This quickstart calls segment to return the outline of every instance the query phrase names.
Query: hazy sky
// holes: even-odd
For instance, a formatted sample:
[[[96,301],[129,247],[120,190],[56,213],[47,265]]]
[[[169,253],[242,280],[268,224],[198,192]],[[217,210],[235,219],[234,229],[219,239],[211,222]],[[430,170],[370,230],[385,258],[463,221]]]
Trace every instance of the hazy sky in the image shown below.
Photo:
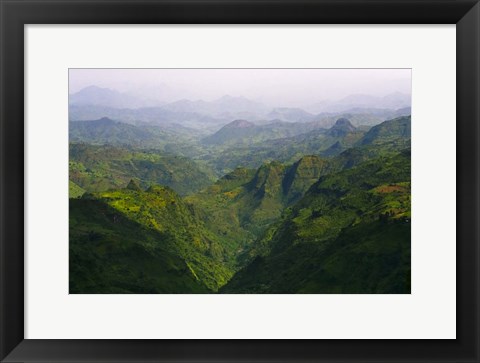
[[[201,99],[209,101],[225,95],[242,96],[262,102],[268,105],[299,106],[310,104],[324,100],[336,100],[351,94],[364,94],[380,96],[395,92],[411,94],[411,69],[406,69],[70,69],[69,74],[69,92],[74,93],[85,87],[92,85],[132,93],[137,96],[169,102],[181,99]]]

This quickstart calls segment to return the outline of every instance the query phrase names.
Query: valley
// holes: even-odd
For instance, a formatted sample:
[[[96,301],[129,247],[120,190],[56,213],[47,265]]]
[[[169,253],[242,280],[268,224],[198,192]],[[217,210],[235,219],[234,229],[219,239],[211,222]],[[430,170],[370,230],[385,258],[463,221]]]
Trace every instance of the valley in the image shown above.
[[[69,69],[68,123],[69,243],[69,294],[411,294],[411,69],[217,69],[213,68],[91,69]]]
[[[70,122],[70,293],[408,293],[410,289],[410,116],[403,116],[371,126],[356,127],[346,117],[339,117],[329,129],[307,123],[295,128],[283,121],[260,125],[244,121],[233,121],[209,136],[189,130],[173,132],[159,128],[128,124],[104,118],[96,121]]]

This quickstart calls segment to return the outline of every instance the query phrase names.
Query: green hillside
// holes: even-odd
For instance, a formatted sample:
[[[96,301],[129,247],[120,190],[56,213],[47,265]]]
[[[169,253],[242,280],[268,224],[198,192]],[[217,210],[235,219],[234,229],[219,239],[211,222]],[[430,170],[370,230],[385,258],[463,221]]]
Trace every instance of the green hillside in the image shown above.
[[[209,293],[207,286],[196,278],[184,259],[167,250],[162,241],[168,238],[161,233],[133,221],[117,210],[100,200],[71,199],[69,220],[70,226],[70,268],[69,275],[70,287],[69,292],[74,294],[79,293],[99,294],[116,293],[182,293],[186,292]]]
[[[94,144],[129,145],[142,146],[146,144],[153,144],[160,145],[161,139],[159,134],[155,135],[144,128],[140,128],[134,125],[118,122],[105,117],[101,119],[89,121],[73,122],[69,122],[69,138],[70,142],[88,142]]]
[[[316,130],[321,130],[325,132],[320,123],[316,122],[287,122],[278,120],[274,120],[263,124],[256,124],[243,120],[236,120],[224,126],[219,130],[213,134],[202,139],[203,145],[213,145],[225,147],[232,146],[248,146],[257,144],[265,141],[285,138],[294,136]]]
[[[236,120],[224,126],[218,131],[212,135],[207,137],[202,140],[205,144],[219,145],[231,143],[237,143],[241,142],[245,140],[249,140],[257,134],[258,130],[255,124],[252,123],[245,120]]]
[[[277,161],[291,164],[305,155],[335,156],[355,145],[366,145],[375,142],[390,141],[399,137],[408,138],[410,133],[396,134],[384,130],[393,128],[380,125],[374,127],[366,138],[369,127],[354,127],[353,122],[358,122],[354,115],[344,115],[351,118],[342,117],[333,119],[331,129],[325,129],[323,121],[299,122],[285,122],[276,120],[258,125],[245,120],[236,120],[224,126],[219,130],[208,136],[202,138],[202,132],[174,125],[155,126],[143,123],[135,125],[123,123],[104,118],[98,120],[70,122],[70,141],[75,144],[84,143],[95,145],[109,145],[127,149],[148,149],[150,153],[182,156],[195,161],[199,165],[208,166],[218,178],[238,167],[257,168],[266,162]],[[153,182],[173,186],[160,178]],[[113,187],[122,186],[114,183]],[[107,183],[104,179],[102,183]]]
[[[189,194],[209,186],[214,178],[212,172],[207,168],[187,158],[155,151],[141,151],[105,145],[71,144],[69,150],[70,154],[69,171],[70,180],[85,190],[90,192],[105,191],[112,188],[124,188],[132,178],[138,180],[139,184],[145,188],[151,185],[159,184],[169,186],[182,195]]]
[[[69,123],[69,141],[72,143],[88,143],[98,145],[103,145],[107,144],[117,146],[126,146],[140,148],[144,149],[149,148],[166,151],[179,148],[192,143],[199,137],[201,133],[190,128],[166,124],[161,126],[138,122],[134,124],[115,121],[106,117],[100,119],[85,121],[73,121]]]
[[[73,182],[74,181],[69,180],[69,198],[78,198],[82,196],[85,192],[85,190]]]
[[[131,221],[131,229],[123,238],[128,238],[137,241],[136,230],[138,229],[141,237],[144,229],[156,234],[156,239],[150,238],[144,240],[141,245],[148,251],[149,249],[166,251],[170,254],[182,260],[199,282],[214,292],[231,277],[232,273],[228,248],[217,241],[214,234],[206,230],[201,220],[194,213],[190,207],[169,187],[152,186],[145,192],[132,182],[127,188],[98,193],[84,195],[81,204],[71,202],[71,212],[74,217],[78,205],[87,208],[89,204],[96,205],[101,203],[114,210],[115,214]],[[80,224],[70,220],[70,231],[74,234],[78,233],[77,227],[82,231],[89,224],[87,215],[84,222]],[[98,232],[94,224],[88,227],[94,233]],[[98,238],[104,243],[104,238]],[[112,223],[116,223],[115,216]]]
[[[104,136],[107,144],[70,143],[69,185],[70,205],[70,293],[410,293],[410,205],[411,201],[410,162],[410,117],[399,117],[368,129],[355,127],[348,119],[337,119],[333,128],[312,130],[295,136],[255,142],[245,147],[225,141],[208,145],[191,144],[189,158],[157,149],[147,149],[110,143],[115,137]],[[231,126],[237,129],[259,129],[240,120]],[[244,137],[232,131],[227,138]],[[119,126],[106,121],[110,129]]]
[[[385,157],[363,163],[353,168],[321,177],[301,200],[285,212],[283,220],[272,227],[258,243],[254,244],[248,253],[251,263],[237,274],[221,291],[231,293],[408,293],[410,289],[410,243],[410,154],[409,150],[392,157]]]
[[[237,252],[241,252],[247,246],[260,236],[270,224],[278,219],[285,207],[291,205],[301,198],[311,185],[315,183],[326,170],[327,162],[316,156],[306,156],[292,165],[287,165],[275,162],[265,164],[256,170],[242,168],[238,168],[225,176],[213,185],[200,193],[187,197],[186,201],[202,214],[207,227],[223,240],[237,247]]]
[[[365,134],[365,131],[357,129],[346,119],[339,119],[335,125],[329,130],[317,128],[293,136],[276,138],[255,142],[251,141],[261,137],[261,133],[255,135],[250,142],[248,146],[237,144],[230,145],[219,150],[204,154],[200,158],[218,172],[222,172],[227,173],[236,167],[257,168],[266,162],[275,161],[283,163],[293,163],[305,155],[334,156],[353,146],[359,142]],[[251,127],[247,129],[255,132],[254,128]]]
[[[406,116],[390,120],[384,122],[371,128],[359,142],[359,145],[375,144],[384,143],[390,141],[401,139],[411,139],[411,116]]]

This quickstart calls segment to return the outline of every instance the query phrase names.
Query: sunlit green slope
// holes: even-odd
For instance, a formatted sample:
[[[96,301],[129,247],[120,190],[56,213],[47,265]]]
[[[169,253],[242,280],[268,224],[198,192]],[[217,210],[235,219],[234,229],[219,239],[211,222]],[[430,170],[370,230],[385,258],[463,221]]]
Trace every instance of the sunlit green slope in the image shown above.
[[[150,185],[160,184],[172,187],[180,194],[185,195],[199,190],[211,184],[213,177],[210,171],[189,159],[184,157],[162,153],[155,151],[141,151],[118,147],[81,144],[70,144],[70,153],[69,174],[70,180],[88,192],[105,191],[112,188],[124,188],[132,178],[137,180],[144,189]]]
[[[70,288],[73,293],[211,293],[217,292],[234,293],[402,293],[410,292],[410,117],[403,117],[375,126],[367,132],[357,132],[347,120],[340,120],[336,126],[326,132],[326,137],[342,141],[328,157],[302,154],[292,162],[267,161],[257,168],[238,167],[212,184],[210,172],[192,160],[155,151],[141,151],[120,147],[70,144]],[[354,148],[342,149],[355,143]]]
[[[93,194],[87,194],[80,200],[71,200],[70,230],[72,243],[73,253],[76,245],[84,246],[88,249],[89,233],[98,234],[97,242],[103,244],[110,242],[114,248],[121,249],[117,252],[122,256],[122,241],[128,242],[147,252],[151,250],[158,251],[157,256],[161,256],[163,250],[183,263],[182,268],[186,267],[199,285],[214,292],[229,279],[233,272],[229,266],[228,255],[223,245],[216,240],[216,236],[204,228],[203,223],[173,190],[167,187],[153,186],[146,191],[141,190],[136,183],[131,182],[128,188]],[[85,218],[79,224],[74,217],[89,207],[101,204],[113,214],[112,221],[108,224],[113,230],[108,233],[103,233],[103,224],[95,222],[104,215],[97,210],[97,214],[82,214]],[[145,230],[149,231],[148,238],[143,235]],[[128,259],[128,252],[125,250],[124,260]],[[191,292],[187,289],[177,292]],[[114,241],[118,236],[119,242]],[[157,289],[162,289],[161,284]]]
[[[69,267],[70,293],[88,293],[92,294],[123,293],[183,293],[187,292],[208,293],[209,289],[206,285],[197,279],[184,260],[169,249],[166,240],[172,238],[131,220],[118,210],[99,200],[70,199],[70,247]]]
[[[234,255],[238,255],[247,246],[260,236],[268,226],[279,218],[284,208],[296,202],[318,179],[327,169],[327,162],[322,158],[315,156],[305,156],[291,166],[275,162],[265,164],[256,170],[238,168],[222,178],[213,185],[201,192],[185,198],[203,218],[206,226],[226,244],[235,247]]]
[[[393,157],[385,157],[365,162],[353,168],[322,177],[299,202],[285,212],[282,220],[268,230],[263,239],[254,244],[248,253],[251,263],[237,274],[221,291],[231,293],[403,293],[410,292],[410,154],[409,149]]]

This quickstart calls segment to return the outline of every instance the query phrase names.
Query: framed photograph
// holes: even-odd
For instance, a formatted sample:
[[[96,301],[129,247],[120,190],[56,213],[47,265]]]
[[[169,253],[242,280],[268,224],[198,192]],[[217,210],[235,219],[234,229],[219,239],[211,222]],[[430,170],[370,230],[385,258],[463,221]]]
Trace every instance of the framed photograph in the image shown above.
[[[181,361],[272,362],[280,361],[357,362],[479,362],[479,168],[480,6],[478,1],[222,1],[21,1],[1,0],[1,229],[0,360],[7,362]]]

